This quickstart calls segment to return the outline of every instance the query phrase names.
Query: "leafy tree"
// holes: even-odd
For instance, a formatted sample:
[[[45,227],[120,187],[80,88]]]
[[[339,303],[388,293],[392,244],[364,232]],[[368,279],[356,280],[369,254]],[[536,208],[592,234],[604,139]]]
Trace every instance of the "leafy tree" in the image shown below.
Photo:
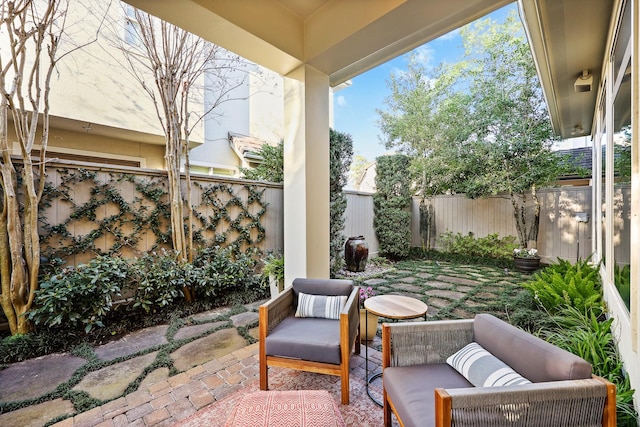
[[[95,37],[83,43],[77,43],[67,38],[65,31],[66,17],[70,2],[63,0],[50,0],[46,2],[30,0],[15,0],[0,2],[0,37],[3,45],[0,51],[0,157],[0,258],[1,304],[12,334],[23,334],[31,331],[32,325],[25,314],[31,309],[38,286],[38,275],[40,267],[40,245],[38,227],[38,211],[45,184],[45,161],[50,129],[50,105],[51,81],[58,63],[65,56],[91,42],[95,41]],[[14,140],[18,147],[17,161],[12,157]],[[11,126],[14,134],[8,134]]]
[[[341,255],[345,239],[342,233],[345,222],[345,213],[347,205],[347,200],[342,188],[347,184],[349,168],[351,164],[353,153],[353,141],[350,135],[330,129],[330,144],[329,148],[330,164],[330,185],[330,270],[332,277],[342,268],[343,258]]]
[[[411,178],[407,173],[410,161],[408,156],[400,154],[385,156],[381,156],[376,159],[377,164],[376,185],[377,190],[373,197],[374,205],[374,226],[379,242],[381,255],[393,259],[405,258],[409,254],[411,235],[410,225],[411,217],[410,211],[412,190]]]
[[[343,188],[347,182],[349,168],[351,164],[353,152],[353,142],[350,135],[330,129],[330,213],[330,271],[333,276],[341,269],[343,260],[341,254],[342,248],[345,240],[342,231],[344,227],[344,215],[347,203]],[[264,145],[257,153],[263,157],[263,162],[253,169],[242,168],[241,171],[246,179],[264,180],[272,182],[283,182],[284,174],[283,164],[284,142],[282,141],[276,146]]]
[[[254,168],[241,168],[240,171],[246,179],[267,181],[269,182],[282,183],[284,180],[284,141],[281,141],[276,145],[263,144],[261,148],[256,152],[264,160]]]
[[[193,240],[193,216],[191,200],[191,183],[189,169],[189,152],[190,136],[195,127],[220,104],[230,99],[230,93],[242,84],[244,77],[238,78],[235,71],[241,68],[239,58],[191,33],[136,9],[134,13],[136,26],[128,29],[139,43],[126,44],[119,37],[120,46],[128,65],[127,69],[138,82],[153,102],[165,137],[165,158],[169,186],[171,235],[173,248],[185,260],[192,261],[194,253]],[[212,94],[207,100],[206,111],[197,113],[204,102],[202,93],[205,74],[215,84],[207,89]],[[186,188],[184,194],[181,186],[181,168],[183,160],[185,164]],[[187,301],[193,301],[192,289],[184,288],[184,294]]]
[[[392,111],[381,114],[380,124],[388,147],[396,147],[415,156],[412,167],[423,194],[428,195],[450,192],[464,192],[469,197],[481,197],[500,194],[507,194],[512,203],[520,244],[524,247],[537,241],[540,208],[537,192],[539,188],[553,184],[560,174],[568,170],[563,158],[553,155],[551,149],[554,138],[532,57],[520,23],[514,14],[509,14],[502,24],[487,18],[463,28],[461,34],[465,51],[461,62],[444,65],[429,74],[420,64],[413,64],[408,74],[391,78],[392,94],[386,102]]]

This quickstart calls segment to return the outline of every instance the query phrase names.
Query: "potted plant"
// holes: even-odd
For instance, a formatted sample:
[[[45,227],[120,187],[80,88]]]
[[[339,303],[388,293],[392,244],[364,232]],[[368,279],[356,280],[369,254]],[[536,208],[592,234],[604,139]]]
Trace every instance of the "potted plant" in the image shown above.
[[[375,295],[375,291],[370,287],[365,288],[360,288],[359,293],[360,319],[360,341],[370,341],[376,336],[378,321],[378,316],[365,310],[364,305],[365,300]]]
[[[270,254],[264,262],[264,266],[262,272],[263,277],[265,281],[268,281],[270,290],[271,298],[277,297],[284,289],[284,259],[282,255],[278,255]]]
[[[540,265],[540,258],[537,249],[533,248],[525,249],[519,248],[515,248],[513,252],[515,270],[521,272],[527,273],[531,273],[538,269]]]

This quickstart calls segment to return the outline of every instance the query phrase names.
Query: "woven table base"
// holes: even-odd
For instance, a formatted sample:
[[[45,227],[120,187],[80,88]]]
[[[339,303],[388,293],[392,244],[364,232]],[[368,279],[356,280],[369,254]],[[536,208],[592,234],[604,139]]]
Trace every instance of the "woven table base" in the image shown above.
[[[302,390],[300,391],[260,391],[247,394],[236,406],[227,420],[225,427],[346,427],[336,403],[327,390]]]

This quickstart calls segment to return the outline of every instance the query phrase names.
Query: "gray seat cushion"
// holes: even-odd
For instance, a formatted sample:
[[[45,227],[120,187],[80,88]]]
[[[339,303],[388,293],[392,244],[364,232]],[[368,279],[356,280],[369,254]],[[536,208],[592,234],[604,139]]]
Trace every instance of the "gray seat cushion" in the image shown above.
[[[435,403],[434,392],[435,388],[469,388],[474,386],[449,365],[445,363],[432,364],[397,367],[389,367],[384,369],[383,380],[384,387],[397,412],[405,427],[419,426],[423,427],[435,425]]]
[[[341,361],[340,350],[340,321],[336,320],[316,318],[296,318],[290,315],[277,325],[268,335],[265,342],[266,355],[271,356],[278,356],[339,365]]]
[[[488,314],[480,314],[475,317],[474,324],[474,341],[476,342],[505,363],[521,375],[533,382],[543,382],[591,378],[591,365],[581,358]]]

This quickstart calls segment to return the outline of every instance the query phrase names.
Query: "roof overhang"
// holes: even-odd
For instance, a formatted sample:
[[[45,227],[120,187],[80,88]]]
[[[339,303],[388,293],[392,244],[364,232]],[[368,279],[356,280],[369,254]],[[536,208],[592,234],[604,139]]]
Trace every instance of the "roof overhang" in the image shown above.
[[[613,6],[613,0],[519,0],[520,13],[534,58],[555,133],[565,138],[587,135],[592,133],[594,115],[596,108],[596,100],[602,83],[601,79],[605,49]],[[575,82],[586,69],[593,77],[592,87],[590,91],[576,91]]]
[[[512,2],[511,0],[245,0],[126,0],[131,5],[196,34],[241,56],[277,72],[285,76],[305,63],[329,76],[330,86],[336,86],[355,76],[483,16]]]

